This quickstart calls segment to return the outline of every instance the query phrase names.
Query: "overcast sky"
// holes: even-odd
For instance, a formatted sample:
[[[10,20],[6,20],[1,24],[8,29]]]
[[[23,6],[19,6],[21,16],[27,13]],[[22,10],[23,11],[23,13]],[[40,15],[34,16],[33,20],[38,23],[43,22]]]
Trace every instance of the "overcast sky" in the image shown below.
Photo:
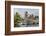
[[[26,11],[29,13],[27,14],[33,14],[34,16],[39,15],[39,9],[35,9],[27,8],[14,8],[14,13],[15,15],[17,11],[23,18]]]

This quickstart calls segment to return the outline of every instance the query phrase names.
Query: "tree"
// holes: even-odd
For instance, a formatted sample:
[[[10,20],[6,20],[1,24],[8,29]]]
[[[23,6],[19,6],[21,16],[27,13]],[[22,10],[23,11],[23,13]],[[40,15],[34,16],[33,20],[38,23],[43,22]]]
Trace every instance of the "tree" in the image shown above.
[[[39,16],[35,16],[35,18],[39,18]]]
[[[16,14],[14,16],[14,23],[15,25],[19,23],[20,22],[22,18],[20,16],[18,12],[16,12]]]
[[[25,17],[27,18],[28,14],[27,10],[25,13]]]

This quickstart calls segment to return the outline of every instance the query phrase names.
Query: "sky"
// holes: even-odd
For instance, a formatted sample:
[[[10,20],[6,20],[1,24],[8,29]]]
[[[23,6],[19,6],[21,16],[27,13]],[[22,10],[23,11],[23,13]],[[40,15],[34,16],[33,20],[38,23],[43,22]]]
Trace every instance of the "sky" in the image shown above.
[[[34,16],[38,16],[39,14],[39,9],[35,9],[27,8],[14,8],[14,13],[15,15],[17,11],[23,18],[26,11],[27,11],[29,15],[33,14]]]

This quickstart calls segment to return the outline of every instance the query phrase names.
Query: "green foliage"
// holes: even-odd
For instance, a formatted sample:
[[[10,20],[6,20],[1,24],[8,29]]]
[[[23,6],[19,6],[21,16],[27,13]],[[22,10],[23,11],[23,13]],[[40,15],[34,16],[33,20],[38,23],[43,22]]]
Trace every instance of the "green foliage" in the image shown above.
[[[37,18],[39,18],[39,16],[35,16],[35,20]]]
[[[14,24],[18,24],[21,20],[21,18],[18,12],[16,12],[16,14],[14,16]]]

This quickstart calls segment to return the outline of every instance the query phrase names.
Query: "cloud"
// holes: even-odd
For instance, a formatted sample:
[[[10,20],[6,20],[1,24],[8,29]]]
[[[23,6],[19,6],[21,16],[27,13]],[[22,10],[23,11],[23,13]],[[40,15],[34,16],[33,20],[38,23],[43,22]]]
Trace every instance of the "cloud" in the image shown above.
[[[23,18],[26,11],[29,13],[27,14],[33,14],[34,16],[39,15],[39,9],[35,9],[27,8],[14,8],[14,13],[15,15],[17,11]]]

